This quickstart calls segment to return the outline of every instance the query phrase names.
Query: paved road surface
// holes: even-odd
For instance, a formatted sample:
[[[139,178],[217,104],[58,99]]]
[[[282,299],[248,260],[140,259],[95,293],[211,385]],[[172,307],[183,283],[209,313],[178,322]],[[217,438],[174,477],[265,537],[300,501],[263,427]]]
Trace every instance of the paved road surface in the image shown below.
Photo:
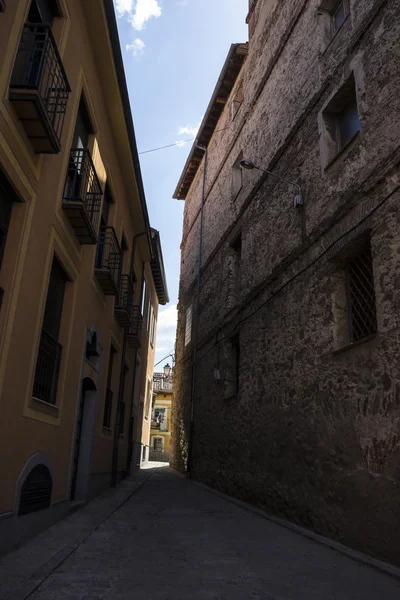
[[[117,510],[100,526],[59,566],[48,577],[29,598],[36,600],[247,600],[400,600],[400,581],[315,542],[229,502],[165,468],[160,468]]]

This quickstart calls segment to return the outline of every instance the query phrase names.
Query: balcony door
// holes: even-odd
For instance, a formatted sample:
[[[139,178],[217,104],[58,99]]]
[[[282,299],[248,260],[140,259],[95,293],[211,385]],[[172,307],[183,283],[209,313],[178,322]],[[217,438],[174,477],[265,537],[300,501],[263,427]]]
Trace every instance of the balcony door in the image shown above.
[[[89,136],[94,132],[84,98],[81,96],[72,143],[65,188],[64,197],[77,199],[85,197],[85,191],[82,187],[86,187],[84,181],[84,151],[87,150],[89,143]]]

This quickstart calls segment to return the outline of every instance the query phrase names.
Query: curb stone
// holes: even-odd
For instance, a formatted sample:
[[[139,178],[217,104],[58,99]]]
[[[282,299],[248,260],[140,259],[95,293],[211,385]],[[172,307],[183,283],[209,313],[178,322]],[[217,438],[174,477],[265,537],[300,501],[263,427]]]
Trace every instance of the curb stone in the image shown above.
[[[143,480],[139,482],[132,481],[132,485],[122,500],[116,506],[110,507],[110,511],[102,511],[99,516],[93,523],[91,527],[83,530],[81,536],[71,544],[67,544],[20,583],[1,600],[28,600],[62,563],[66,561],[80,546],[116,512],[141,488],[147,483],[157,470],[156,468]],[[91,504],[89,502],[84,505],[86,507]],[[79,513],[79,508],[75,513]]]
[[[310,539],[320,544],[328,547],[338,552],[347,556],[356,562],[364,564],[382,572],[400,581],[400,568],[352,549],[340,543],[283,519],[276,517],[257,507],[228,495],[223,493],[204,484],[191,479],[194,484],[201,487],[225,500],[274,523]]]

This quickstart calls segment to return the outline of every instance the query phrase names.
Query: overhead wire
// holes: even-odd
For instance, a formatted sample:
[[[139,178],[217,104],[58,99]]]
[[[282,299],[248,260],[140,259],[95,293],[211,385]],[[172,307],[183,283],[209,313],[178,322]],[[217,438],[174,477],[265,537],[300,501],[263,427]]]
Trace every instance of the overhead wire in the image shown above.
[[[369,218],[390,198],[399,190],[396,188],[365,216],[347,231],[334,240],[325,250],[312,261],[280,286],[263,302],[256,308],[237,322],[231,331],[215,341],[199,358],[203,358],[216,345],[221,343],[225,339],[230,338],[239,327],[263,308],[275,297],[302,274],[303,274],[315,265],[322,258],[341,240],[347,236]],[[221,328],[220,326],[214,336],[217,338]],[[207,341],[203,344],[206,345]]]
[[[196,137],[192,138],[190,138],[186,140],[177,141],[177,142],[163,146],[139,152],[139,155],[156,152],[157,151],[169,148],[176,146],[181,146],[189,142],[194,141],[198,138]],[[231,127],[229,124],[228,126],[220,129],[213,132],[213,135],[220,132],[225,130]]]

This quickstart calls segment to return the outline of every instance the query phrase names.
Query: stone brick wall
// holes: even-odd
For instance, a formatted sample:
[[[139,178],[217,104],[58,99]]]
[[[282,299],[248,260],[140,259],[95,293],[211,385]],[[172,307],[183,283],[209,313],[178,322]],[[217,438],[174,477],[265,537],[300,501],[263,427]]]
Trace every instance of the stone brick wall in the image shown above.
[[[257,5],[257,22],[250,39],[249,54],[230,98],[243,80],[244,102],[232,122],[228,102],[208,147],[201,293],[199,301],[199,338],[193,426],[193,475],[198,479],[372,555],[399,563],[397,545],[400,529],[397,516],[399,503],[400,419],[399,335],[400,315],[400,225],[397,206],[400,200],[400,7],[396,0],[349,0],[350,16],[332,41],[327,38],[326,13],[320,12],[321,0],[286,0],[283,4],[261,0]],[[185,202],[175,376],[174,437],[173,464],[182,469],[186,466],[190,428],[191,344],[184,346],[185,310],[194,299],[197,262],[203,160]],[[367,234],[371,244],[379,333],[361,344],[346,345],[342,319],[342,257]],[[353,72],[362,130],[329,167],[324,160],[325,133],[322,111]],[[262,167],[301,185],[305,198],[305,211],[293,209],[294,187],[257,170],[243,172],[243,185],[238,195],[231,197],[231,169],[240,153]],[[229,371],[227,343],[237,333],[240,337],[239,394],[227,395],[226,384],[216,381],[213,374],[217,365],[223,374]],[[241,233],[240,289],[235,307],[231,298],[230,242],[239,229]]]

